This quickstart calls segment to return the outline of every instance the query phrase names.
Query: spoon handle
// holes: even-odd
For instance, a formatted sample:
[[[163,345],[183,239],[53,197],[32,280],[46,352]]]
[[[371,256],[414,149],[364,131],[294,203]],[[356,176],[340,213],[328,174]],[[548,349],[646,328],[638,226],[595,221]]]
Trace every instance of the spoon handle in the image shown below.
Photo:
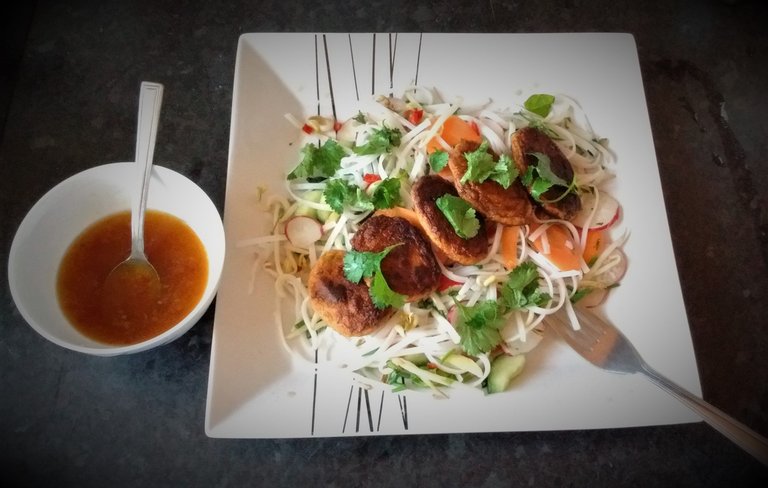
[[[132,240],[131,257],[144,258],[144,241],[143,237],[144,223],[144,216],[153,161],[153,156],[162,101],[163,87],[160,83],[142,82],[140,90],[136,149],[135,160],[137,167],[138,187],[142,190],[135,196],[132,202],[131,223],[131,234]]]

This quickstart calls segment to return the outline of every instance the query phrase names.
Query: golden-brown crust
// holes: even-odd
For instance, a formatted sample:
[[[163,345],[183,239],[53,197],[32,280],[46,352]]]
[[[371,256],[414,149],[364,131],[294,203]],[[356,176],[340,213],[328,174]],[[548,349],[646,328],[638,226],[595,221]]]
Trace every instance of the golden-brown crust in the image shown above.
[[[565,181],[570,183],[574,176],[571,164],[556,144],[543,132],[535,128],[528,127],[516,131],[511,138],[511,150],[513,158],[521,175],[525,174],[529,165],[535,162],[536,158],[529,154],[535,152],[543,153],[550,158],[550,165],[553,173]],[[570,193],[554,203],[542,203],[541,207],[550,215],[565,220],[570,220],[581,210],[581,202],[578,194]],[[557,185],[541,195],[542,200],[556,200],[561,196],[564,189]]]
[[[365,221],[358,229],[351,241],[352,247],[357,251],[380,252],[390,246],[397,244],[381,262],[381,270],[391,289],[405,296],[407,301],[416,301],[426,297],[436,290],[441,272],[430,244],[420,231],[403,218],[375,215]]]
[[[325,253],[319,258],[309,275],[308,286],[310,300],[313,308],[334,330],[345,336],[362,336],[372,333],[382,325],[383,321],[391,316],[395,312],[391,306],[383,309],[376,308],[371,299],[368,287],[363,280],[358,284],[351,282],[344,276],[343,263],[345,251],[333,250]]]
[[[533,206],[528,192],[517,179],[506,189],[494,180],[486,180],[482,182],[473,182],[459,183],[469,167],[464,153],[478,150],[480,143],[475,141],[461,140],[449,154],[449,166],[452,173],[456,188],[460,196],[489,219],[502,224],[511,226],[528,224],[533,221]],[[498,156],[492,154],[494,160],[498,160]]]
[[[419,179],[414,185],[411,192],[414,204],[414,208],[421,222],[425,232],[434,245],[446,254],[449,259],[461,264],[473,264],[483,259],[489,253],[489,246],[485,221],[481,214],[477,215],[480,225],[477,235],[468,239],[458,236],[452,226],[435,203],[438,198],[447,194],[458,196],[458,192],[452,184],[439,176],[433,175],[428,175]]]

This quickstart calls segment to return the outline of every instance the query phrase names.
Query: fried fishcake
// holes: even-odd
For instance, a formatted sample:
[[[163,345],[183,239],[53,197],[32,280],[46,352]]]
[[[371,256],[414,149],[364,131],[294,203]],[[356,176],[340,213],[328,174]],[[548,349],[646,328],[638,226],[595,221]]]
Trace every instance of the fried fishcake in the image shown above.
[[[488,179],[482,182],[469,181],[462,184],[460,181],[467,171],[468,164],[464,154],[478,149],[480,142],[461,140],[449,154],[449,166],[453,176],[455,186],[460,196],[489,219],[508,226],[522,225],[533,221],[533,207],[530,196],[518,179],[514,180],[510,186],[506,189],[495,181]],[[491,153],[495,161],[499,157]]]
[[[312,307],[332,328],[342,335],[347,336],[362,336],[372,333],[382,325],[384,320],[393,315],[395,311],[391,306],[380,310],[374,305],[369,294],[369,288],[362,279],[359,284],[351,282],[344,276],[343,263],[345,251],[333,250],[325,253],[320,257],[310,272],[308,283],[309,296]]]
[[[521,175],[525,174],[529,166],[536,163],[536,157],[530,154],[535,151],[549,156],[551,170],[557,176],[569,183],[573,180],[574,174],[570,163],[557,146],[546,134],[536,128],[528,127],[516,131],[511,138],[511,149],[513,158]],[[552,216],[565,220],[570,220],[581,210],[581,200],[577,194],[570,193],[558,200],[562,194],[565,189],[560,186],[554,186],[541,195],[541,206],[545,212]],[[547,203],[555,200],[558,201],[551,203]]]
[[[469,239],[465,239],[456,234],[455,230],[435,203],[438,198],[446,194],[458,196],[455,186],[438,175],[427,175],[420,178],[414,185],[411,193],[415,210],[426,234],[435,246],[439,249],[450,259],[461,264],[473,264],[483,259],[489,253],[489,245],[484,217],[479,212],[477,215],[480,225],[477,235]]]
[[[379,252],[390,246],[397,244],[380,263],[383,275],[391,289],[400,294],[405,295],[407,301],[416,301],[426,297],[436,290],[441,272],[430,244],[420,231],[403,218],[375,215],[365,221],[358,229],[351,241],[352,246],[356,251]]]

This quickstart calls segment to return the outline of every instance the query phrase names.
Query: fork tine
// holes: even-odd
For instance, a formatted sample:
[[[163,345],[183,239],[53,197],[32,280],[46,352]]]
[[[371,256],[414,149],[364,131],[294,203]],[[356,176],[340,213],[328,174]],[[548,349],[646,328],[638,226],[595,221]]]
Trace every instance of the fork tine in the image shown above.
[[[583,332],[596,341],[606,334],[605,326],[598,322],[596,318],[590,314],[580,309],[575,309],[575,311]]]

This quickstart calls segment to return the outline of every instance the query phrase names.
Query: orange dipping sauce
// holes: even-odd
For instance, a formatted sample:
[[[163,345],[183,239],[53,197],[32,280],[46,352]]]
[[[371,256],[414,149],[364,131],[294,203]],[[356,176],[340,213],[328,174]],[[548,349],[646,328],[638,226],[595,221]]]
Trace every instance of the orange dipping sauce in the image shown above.
[[[208,259],[204,246],[194,231],[182,220],[165,212],[146,210],[144,226],[145,253],[160,277],[161,290],[155,302],[138,299],[130,314],[120,313],[110,305],[115,302],[104,293],[104,284],[111,270],[130,255],[130,212],[126,211],[107,216],[88,227],[70,245],[61,262],[57,278],[57,292],[59,303],[66,317],[80,332],[96,341],[112,345],[130,345],[145,341],[166,331],[182,320],[199,302],[206,288],[208,277]]]

